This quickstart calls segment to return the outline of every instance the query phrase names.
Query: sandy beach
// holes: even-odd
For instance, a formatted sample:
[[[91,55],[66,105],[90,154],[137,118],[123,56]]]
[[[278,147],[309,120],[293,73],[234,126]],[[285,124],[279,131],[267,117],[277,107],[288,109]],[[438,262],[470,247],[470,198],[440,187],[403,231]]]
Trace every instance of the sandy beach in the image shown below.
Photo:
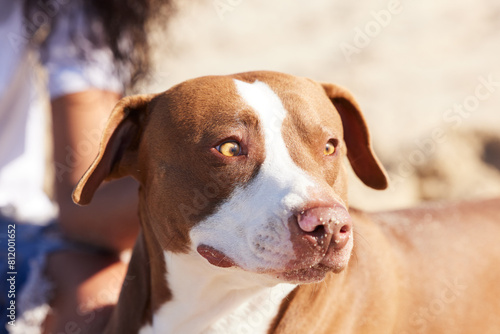
[[[339,84],[348,88],[358,100],[369,124],[375,149],[387,169],[392,181],[390,189],[383,192],[371,191],[351,176],[351,204],[370,210],[404,207],[428,200],[478,198],[500,195],[500,24],[500,3],[491,0],[431,1],[363,0],[351,3],[322,0],[314,1],[215,0],[179,3],[177,16],[170,22],[167,33],[153,33],[158,48],[155,56],[156,70],[144,91],[155,92],[164,90],[177,83],[192,77],[256,70],[274,70]]]

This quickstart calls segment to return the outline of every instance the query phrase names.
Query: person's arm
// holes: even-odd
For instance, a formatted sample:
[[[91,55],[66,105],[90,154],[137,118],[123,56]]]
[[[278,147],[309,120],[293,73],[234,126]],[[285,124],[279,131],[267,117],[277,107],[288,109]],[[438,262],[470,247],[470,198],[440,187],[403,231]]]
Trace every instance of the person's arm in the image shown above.
[[[121,179],[104,184],[96,193],[90,205],[82,207],[72,203],[71,193],[80,178],[96,157],[101,133],[112,108],[120,97],[117,93],[95,89],[64,95],[51,100],[53,126],[55,170],[56,174],[55,182],[56,198],[59,205],[59,222],[62,229],[68,237],[78,241],[106,248],[115,251],[120,251],[132,247],[139,229],[137,210],[137,195],[138,183],[130,178]]]

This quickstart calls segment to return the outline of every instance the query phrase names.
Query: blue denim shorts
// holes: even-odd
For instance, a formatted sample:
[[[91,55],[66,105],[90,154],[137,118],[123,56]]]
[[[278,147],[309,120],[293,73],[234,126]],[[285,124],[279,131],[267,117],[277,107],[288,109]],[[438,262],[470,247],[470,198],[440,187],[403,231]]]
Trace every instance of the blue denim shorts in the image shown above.
[[[45,226],[22,223],[17,223],[11,219],[0,216],[0,276],[0,313],[1,317],[0,324],[0,333],[8,333],[7,330],[15,332],[15,328],[18,324],[24,312],[38,303],[49,302],[38,299],[30,294],[28,304],[23,299],[23,290],[29,285],[35,285],[36,294],[44,295],[48,298],[49,291],[42,291],[44,287],[36,285],[43,273],[46,256],[50,253],[63,250],[76,249],[75,244],[63,238],[57,224],[52,222]],[[49,290],[46,285],[45,290]]]

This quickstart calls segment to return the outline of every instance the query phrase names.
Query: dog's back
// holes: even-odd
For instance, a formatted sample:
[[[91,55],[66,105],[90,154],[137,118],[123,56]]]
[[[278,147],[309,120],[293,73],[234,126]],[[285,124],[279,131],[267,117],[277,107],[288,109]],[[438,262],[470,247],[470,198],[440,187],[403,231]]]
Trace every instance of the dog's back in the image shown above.
[[[295,302],[286,304],[287,309],[279,323],[275,324],[277,333],[289,333],[311,328],[310,319],[329,319],[315,322],[314,333],[395,333],[399,334],[430,333],[500,333],[500,265],[500,198],[481,201],[425,205],[412,209],[374,213],[367,213],[351,210],[356,230],[355,234],[356,244],[348,269],[340,275],[331,275],[322,283],[301,286],[293,295]],[[299,312],[303,319],[309,319],[295,329],[288,327],[287,316],[295,317]]]

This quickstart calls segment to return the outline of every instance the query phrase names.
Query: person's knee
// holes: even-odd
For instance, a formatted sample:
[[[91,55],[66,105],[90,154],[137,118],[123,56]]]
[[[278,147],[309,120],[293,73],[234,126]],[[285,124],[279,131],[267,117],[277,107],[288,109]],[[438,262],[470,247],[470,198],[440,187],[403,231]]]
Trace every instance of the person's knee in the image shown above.
[[[117,257],[77,252],[59,252],[50,255],[47,260],[46,274],[48,278],[54,284],[54,293],[51,302],[52,310],[44,325],[46,333],[82,333],[91,328],[97,328],[103,326],[106,322],[114,305],[116,304],[126,271],[127,264],[122,262]]]

